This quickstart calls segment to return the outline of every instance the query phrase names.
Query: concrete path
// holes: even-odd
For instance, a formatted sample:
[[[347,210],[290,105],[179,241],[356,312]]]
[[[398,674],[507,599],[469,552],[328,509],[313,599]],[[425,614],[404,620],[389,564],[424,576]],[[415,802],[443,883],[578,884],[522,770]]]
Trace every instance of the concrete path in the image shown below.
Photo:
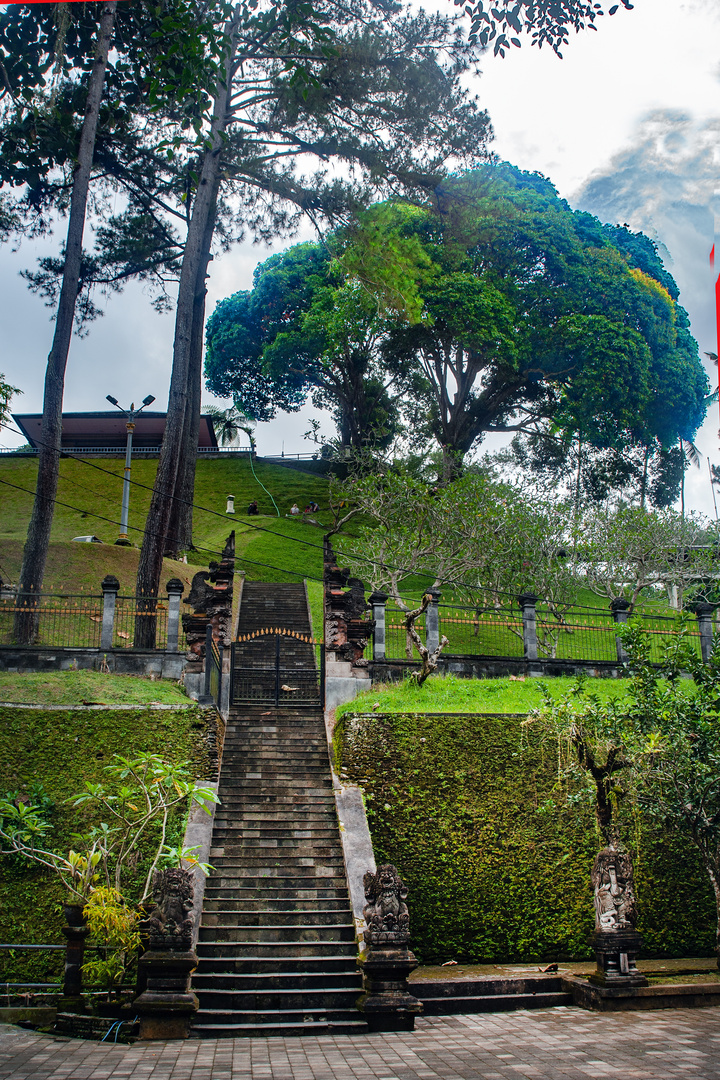
[[[430,1080],[475,1080],[519,1080],[584,1080],[614,1076],[626,1080],[673,1080],[677,1078],[720,1079],[720,1008],[603,1015],[562,1007],[554,1009],[471,1016],[433,1017],[420,1020],[414,1033],[402,1034],[211,1040],[120,1046],[55,1038],[4,1026],[0,1027],[0,1080],[155,1080]]]

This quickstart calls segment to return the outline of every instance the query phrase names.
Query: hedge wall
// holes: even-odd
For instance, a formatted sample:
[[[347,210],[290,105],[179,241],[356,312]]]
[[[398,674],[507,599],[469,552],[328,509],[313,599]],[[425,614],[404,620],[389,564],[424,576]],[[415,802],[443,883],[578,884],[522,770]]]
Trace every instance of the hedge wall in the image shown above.
[[[89,815],[66,805],[65,800],[83,788],[85,781],[108,783],[104,768],[117,753],[127,756],[153,751],[176,761],[190,760],[195,779],[215,779],[214,770],[208,747],[208,728],[213,714],[194,706],[170,710],[149,708],[103,709],[0,708],[0,793],[18,792],[22,795],[33,782],[40,782],[55,805],[50,817],[52,832],[49,843],[55,850],[66,851],[73,846],[72,835],[87,827]],[[0,943],[61,944],[63,887],[54,875],[12,856],[0,858]],[[3,949],[0,953],[0,983],[20,981],[42,982],[55,980],[62,972],[63,954],[59,952],[10,952]],[[148,870],[149,837],[141,853],[134,876],[140,882]],[[184,825],[183,814],[177,814],[167,842],[171,844],[180,839]]]
[[[528,962],[590,958],[589,938],[594,926],[590,869],[600,842],[590,798],[583,789],[571,790],[558,781],[556,750],[520,726],[523,716],[464,714],[345,714],[335,731],[337,765],[348,779],[363,787],[377,861],[395,863],[408,886],[413,948],[422,962]],[[647,957],[712,955],[715,942],[715,906],[710,883],[693,848],[677,835],[665,835],[627,808],[622,819],[622,834],[634,854],[639,917]]]

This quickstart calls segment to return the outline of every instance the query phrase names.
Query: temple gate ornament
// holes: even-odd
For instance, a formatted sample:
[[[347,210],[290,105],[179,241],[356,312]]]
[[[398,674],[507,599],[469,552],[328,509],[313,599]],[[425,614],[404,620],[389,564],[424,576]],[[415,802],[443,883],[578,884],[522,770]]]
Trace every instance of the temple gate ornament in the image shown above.
[[[235,534],[233,530],[227,538],[220,562],[209,562],[209,571],[199,571],[193,576],[190,593],[184,602],[194,610],[181,616],[188,647],[188,660],[200,660],[204,656],[207,625],[211,624],[213,640],[229,648],[232,636],[233,583],[235,570]]]
[[[372,1031],[413,1031],[415,1018],[423,1009],[422,1003],[409,993],[407,977],[417,965],[417,960],[409,948],[409,914],[406,902],[408,891],[395,866],[383,863],[375,873],[367,872],[363,879],[366,903],[363,914],[368,926],[363,935],[367,950],[360,961],[364,979],[364,994],[358,1002]]]
[[[153,898],[156,906],[150,913],[143,929],[147,935],[149,948],[140,958],[139,965],[141,969],[139,982],[143,989],[133,1005],[140,1020],[140,1038],[147,1040],[187,1039],[191,1020],[198,1007],[198,998],[189,989],[190,974],[197,966],[197,956],[192,947],[192,922],[190,915],[193,906],[194,878],[193,872],[185,869],[173,868],[156,872],[153,879]]]

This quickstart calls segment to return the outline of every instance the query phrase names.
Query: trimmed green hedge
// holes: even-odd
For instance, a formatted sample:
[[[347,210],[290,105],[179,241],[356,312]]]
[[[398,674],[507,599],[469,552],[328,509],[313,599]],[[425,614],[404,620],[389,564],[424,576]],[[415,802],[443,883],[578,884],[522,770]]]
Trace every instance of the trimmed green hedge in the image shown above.
[[[600,843],[590,799],[583,790],[567,790],[563,781],[559,788],[555,748],[521,727],[523,716],[470,714],[346,714],[336,727],[335,746],[339,769],[363,788],[377,862],[394,862],[409,887],[413,949],[424,964],[449,960],[476,963],[586,959],[592,955],[588,942],[594,926],[590,870]],[[693,849],[678,835],[662,835],[639,816],[626,813],[622,823],[625,839],[634,854],[640,928],[647,956],[713,955],[715,941],[715,906],[710,883]]]
[[[131,757],[142,752],[156,752],[175,761],[190,760],[195,779],[214,779],[205,739],[209,714],[197,706],[174,710],[137,707],[100,709],[0,708],[0,793],[23,792],[34,782],[40,782],[55,804],[51,819],[53,829],[50,843],[55,850],[67,851],[72,845],[72,835],[87,826],[87,814],[66,805],[64,801],[83,788],[85,781],[108,783],[104,768],[116,753]],[[63,944],[61,904],[65,893],[55,876],[14,857],[0,858],[0,943]],[[3,949],[0,953],[0,982],[27,980],[35,982],[54,981],[63,970],[62,952],[10,952]],[[147,839],[134,875],[139,883],[147,872],[151,837]],[[178,814],[172,824],[168,844],[181,840],[184,815]]]

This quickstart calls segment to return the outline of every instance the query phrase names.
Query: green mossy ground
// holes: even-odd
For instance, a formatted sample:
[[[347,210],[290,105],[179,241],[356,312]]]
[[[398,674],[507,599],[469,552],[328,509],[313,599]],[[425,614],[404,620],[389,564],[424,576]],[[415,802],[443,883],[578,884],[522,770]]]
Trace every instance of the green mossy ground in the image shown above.
[[[337,717],[350,713],[378,711],[383,713],[416,712],[438,713],[453,712],[525,713],[542,705],[545,693],[549,693],[555,700],[565,696],[577,683],[577,679],[566,677],[541,679],[516,677],[477,679],[461,678],[451,674],[434,676],[419,688],[411,681],[377,684],[350,702],[337,707]],[[587,678],[584,682],[587,693],[597,696],[603,702],[624,697],[627,692],[627,681],[623,679],[599,678]]]
[[[167,560],[162,583],[176,575],[189,581],[195,569],[203,567],[221,551],[229,531],[234,528],[237,535],[238,568],[245,569],[249,580],[295,581],[304,576],[322,578],[322,532],[304,521],[285,517],[294,501],[303,509],[312,499],[326,507],[328,482],[325,478],[256,460],[254,477],[247,457],[224,456],[197,461],[193,539],[198,549],[192,556],[192,566]],[[51,553],[44,584],[45,592],[99,592],[99,582],[107,572],[118,575],[124,592],[133,591],[138,555],[137,548],[115,548],[121,498],[124,460],[120,457],[93,457],[89,463],[69,457],[61,462],[58,502],[53,521]],[[16,486],[0,483],[0,578],[16,580],[32,504],[37,468],[36,458],[1,456],[0,479]],[[133,464],[130,512],[130,538],[139,545],[157,466],[157,459],[136,459]],[[105,544],[101,545],[71,543],[74,536],[96,534]],[[235,494],[236,515],[225,514],[227,494]],[[251,500],[257,500],[260,516],[249,518],[245,512]],[[270,498],[258,481],[271,493],[280,512],[280,518]],[[259,525],[279,535],[257,529]]]
[[[88,670],[48,672],[0,673],[0,702],[26,703],[55,706],[89,704],[171,704],[186,705],[190,702],[182,686],[168,680],[153,680],[142,677],[106,674]]]
[[[66,801],[90,782],[108,782],[104,769],[117,754],[131,757],[141,752],[156,752],[174,761],[190,761],[190,770],[197,780],[211,776],[209,760],[203,737],[207,726],[207,713],[193,705],[174,710],[145,708],[64,710],[0,707],[0,793],[23,793],[39,782],[53,801],[51,843],[53,850],[68,851],[73,845],[73,835],[89,825],[87,814],[72,808]],[[0,858],[0,943],[63,943],[61,905],[64,894],[61,885],[52,874],[10,857]],[[0,952],[0,981],[53,981],[62,969],[62,953],[6,952]],[[144,848],[129,887],[143,880],[148,868],[149,842]],[[183,814],[178,814],[172,823],[168,844],[180,841],[184,825]],[[147,682],[147,687],[156,688],[160,685]],[[127,680],[138,685],[142,680]]]
[[[336,729],[336,754],[346,779],[363,787],[377,863],[394,862],[409,887],[413,949],[423,963],[461,962],[474,963],[545,961],[588,958],[593,921],[590,870],[600,842],[589,797],[558,783],[556,749],[522,726],[522,716],[407,712],[357,716],[347,711]],[[678,836],[664,836],[639,817],[625,816],[622,833],[635,858],[639,919],[647,957],[712,955],[715,939],[715,907],[710,883],[692,848]]]

